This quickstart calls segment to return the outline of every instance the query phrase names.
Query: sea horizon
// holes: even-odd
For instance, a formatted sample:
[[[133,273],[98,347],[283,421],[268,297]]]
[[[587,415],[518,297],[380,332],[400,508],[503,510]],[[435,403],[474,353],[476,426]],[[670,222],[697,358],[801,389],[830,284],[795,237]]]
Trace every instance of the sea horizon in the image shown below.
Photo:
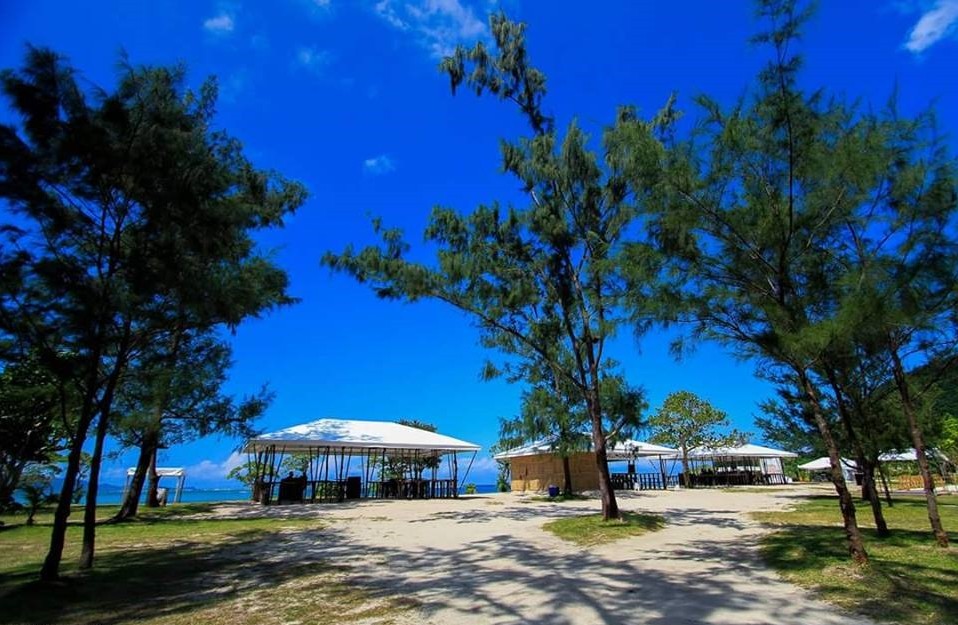
[[[246,487],[184,487],[180,503],[211,503],[231,501],[244,501],[250,499],[250,489]],[[112,485],[104,485],[98,490],[97,505],[117,505],[121,503],[123,495],[123,488]],[[482,494],[495,493],[497,489],[495,484],[476,484],[477,493]],[[163,487],[168,488],[169,503],[172,503],[175,488]],[[464,495],[465,485],[460,487],[460,493]],[[145,493],[141,500],[145,501]]]

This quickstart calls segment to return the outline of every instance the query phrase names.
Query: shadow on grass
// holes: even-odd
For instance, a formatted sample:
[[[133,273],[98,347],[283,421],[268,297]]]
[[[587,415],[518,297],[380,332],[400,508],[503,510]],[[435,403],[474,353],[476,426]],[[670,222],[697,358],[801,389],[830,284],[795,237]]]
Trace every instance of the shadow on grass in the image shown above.
[[[36,564],[31,563],[10,571],[0,586],[9,590],[0,596],[0,623],[96,623],[106,625],[191,612],[237,596],[252,589],[269,588],[303,576],[333,572],[337,569],[320,560],[306,560],[277,567],[272,565],[263,541],[271,532],[258,529],[235,532],[228,541],[211,544],[188,541],[160,547],[101,552],[94,570],[81,573],[72,571],[60,581],[53,583],[36,582]]]
[[[893,528],[891,536],[879,538],[873,529],[861,528],[870,558],[869,566],[858,568],[850,562],[842,527],[796,523],[782,526],[762,539],[762,554],[766,562],[790,580],[814,589],[830,600],[880,620],[943,625],[958,622],[958,552],[936,548],[927,531]]]

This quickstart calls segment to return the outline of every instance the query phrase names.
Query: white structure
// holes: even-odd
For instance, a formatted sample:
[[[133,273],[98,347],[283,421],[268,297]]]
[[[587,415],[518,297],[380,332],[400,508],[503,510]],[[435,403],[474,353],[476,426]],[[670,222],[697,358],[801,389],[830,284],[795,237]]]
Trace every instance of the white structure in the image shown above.
[[[917,451],[913,448],[899,452],[895,451],[882,454],[878,457],[881,462],[917,462]],[[930,459],[934,458],[947,463],[951,461],[942,453],[934,449],[926,449],[926,456]]]
[[[158,478],[169,477],[173,477],[177,479],[177,484],[175,489],[173,503],[181,503],[182,492],[185,484],[186,472],[184,468],[168,468],[157,468],[156,471]],[[124,488],[123,498],[125,501],[126,494],[129,489],[132,478],[136,472],[136,468],[129,468],[127,472],[126,480]]]
[[[831,468],[830,459],[827,457],[821,457],[798,466],[797,468],[814,473],[825,473],[830,472]],[[840,458],[840,462],[842,466],[842,472],[845,480],[850,483],[854,484],[856,480],[855,476],[858,470],[856,461],[844,458]]]
[[[678,450],[641,441],[627,440],[607,446],[607,457],[609,461],[632,460],[638,458],[653,458],[657,457],[672,458],[677,454]],[[555,437],[538,440],[532,444],[497,453],[494,458],[498,460],[508,460],[513,458],[553,453],[556,445]],[[593,448],[591,436],[583,435],[581,452],[591,452]]]
[[[689,451],[689,459],[697,463],[710,462],[713,473],[717,475],[738,473],[743,474],[761,473],[765,482],[771,484],[783,484],[789,481],[784,474],[782,459],[787,458],[797,458],[796,453],[748,443],[744,445],[716,447],[698,447]],[[738,483],[734,479],[729,483]]]
[[[267,503],[271,501],[284,456],[295,455],[304,460],[303,489],[298,492],[301,499],[307,486],[312,486],[310,501],[340,501],[344,498],[365,497],[401,497],[406,498],[457,497],[460,482],[465,480],[480,446],[448,436],[392,422],[324,418],[259,436],[248,441],[244,448],[258,473],[255,478],[254,499]],[[458,472],[458,454],[471,453],[469,464],[461,481]],[[353,459],[360,466],[353,468],[361,472],[364,477],[351,477],[350,470]],[[449,476],[440,479],[438,473],[445,459]],[[422,475],[428,468],[431,478],[423,479]],[[402,475],[389,475],[389,468]]]

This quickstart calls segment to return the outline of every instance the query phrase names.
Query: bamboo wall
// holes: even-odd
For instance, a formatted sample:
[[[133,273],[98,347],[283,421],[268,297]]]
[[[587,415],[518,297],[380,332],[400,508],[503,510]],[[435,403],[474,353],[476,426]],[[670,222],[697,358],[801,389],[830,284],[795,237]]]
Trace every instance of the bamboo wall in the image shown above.
[[[564,478],[562,458],[553,454],[542,454],[538,455],[517,457],[510,459],[512,481],[511,488],[513,492],[546,491],[549,485],[563,486]],[[599,486],[599,477],[594,453],[585,452],[574,454],[569,458],[573,491],[597,490]]]

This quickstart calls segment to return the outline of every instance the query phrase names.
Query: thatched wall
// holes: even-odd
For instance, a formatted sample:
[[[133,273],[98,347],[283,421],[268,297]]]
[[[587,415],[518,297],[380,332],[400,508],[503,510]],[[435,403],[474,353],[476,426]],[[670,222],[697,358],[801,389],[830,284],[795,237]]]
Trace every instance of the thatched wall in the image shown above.
[[[512,480],[511,485],[512,492],[545,491],[549,485],[563,486],[564,478],[562,458],[553,454],[541,454],[537,455],[517,457],[510,459]],[[575,453],[569,458],[573,491],[597,490],[599,481],[595,454],[590,452]]]

